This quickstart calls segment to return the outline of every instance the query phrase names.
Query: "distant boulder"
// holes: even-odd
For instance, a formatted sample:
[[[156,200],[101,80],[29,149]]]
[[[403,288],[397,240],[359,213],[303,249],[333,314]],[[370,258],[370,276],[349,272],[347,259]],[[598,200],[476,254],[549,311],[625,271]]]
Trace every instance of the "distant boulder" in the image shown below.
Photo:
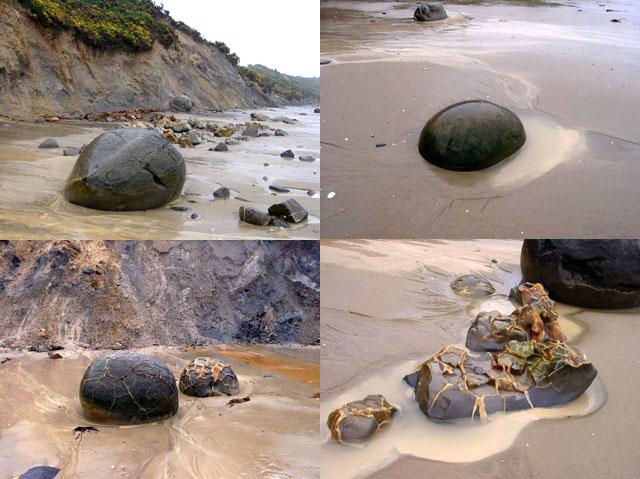
[[[170,109],[176,111],[181,111],[188,112],[192,110],[193,106],[192,102],[189,97],[184,95],[180,95],[173,98],[170,103]]]
[[[448,18],[448,16],[442,5],[431,3],[427,3],[419,6],[414,13],[414,20],[421,22],[424,22],[442,20]]]

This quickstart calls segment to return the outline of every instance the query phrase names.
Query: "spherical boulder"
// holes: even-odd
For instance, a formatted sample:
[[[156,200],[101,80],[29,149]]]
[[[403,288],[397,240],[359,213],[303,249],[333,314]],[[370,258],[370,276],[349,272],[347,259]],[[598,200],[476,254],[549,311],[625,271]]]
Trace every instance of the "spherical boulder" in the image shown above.
[[[523,124],[515,114],[506,108],[487,101],[477,100],[457,103],[442,110],[429,119],[421,133],[419,141],[419,152],[428,162],[445,169],[459,171],[475,171],[489,167],[513,155],[525,144],[526,136]]]
[[[59,148],[59,144],[58,143],[55,139],[51,138],[47,138],[41,142],[39,146],[40,149],[46,149]]]
[[[422,22],[431,21],[442,20],[448,18],[448,16],[442,5],[430,3],[420,5],[415,11],[414,14],[414,20]]]
[[[150,422],[173,416],[177,413],[179,401],[175,378],[171,371],[160,361],[145,355],[122,351],[101,356],[92,362],[85,372],[80,385],[80,399],[84,414],[90,419],[115,424],[126,424]]]
[[[193,108],[193,104],[189,97],[184,95],[180,95],[173,98],[170,103],[170,107],[172,110],[190,112]]]
[[[525,240],[521,254],[521,267],[524,281],[543,283],[554,300],[581,307],[609,309],[618,308],[628,308],[640,306],[640,240]]]
[[[238,394],[239,390],[239,383],[236,375],[229,365],[211,357],[198,357],[189,363],[182,372],[179,383],[180,391],[187,395],[199,397],[203,397]]]
[[[381,395],[370,395],[362,400],[354,401],[350,402],[335,410],[330,414],[327,420],[327,425],[331,432],[332,439],[338,442],[359,442],[367,439],[382,427],[390,422],[398,409],[392,405]]]
[[[97,138],[83,150],[67,180],[64,192],[66,199],[73,204],[98,210],[121,211],[147,210],[160,207],[180,196],[186,177],[186,164],[180,152],[156,130],[134,129],[117,129],[105,133]]]

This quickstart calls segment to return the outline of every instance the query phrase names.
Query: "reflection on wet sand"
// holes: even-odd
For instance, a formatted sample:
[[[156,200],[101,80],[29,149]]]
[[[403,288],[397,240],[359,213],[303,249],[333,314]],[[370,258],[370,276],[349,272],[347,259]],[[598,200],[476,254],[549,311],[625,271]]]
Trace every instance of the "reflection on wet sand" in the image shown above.
[[[318,352],[317,348],[226,346],[195,350],[157,347],[138,350],[165,362],[177,378],[187,362],[200,354],[213,355],[232,364],[241,384],[238,398],[249,396],[251,401],[228,407],[228,397],[196,398],[181,394],[179,414],[161,422],[137,426],[109,426],[93,424],[99,432],[73,433],[75,427],[93,425],[82,414],[78,396],[79,381],[86,367],[98,355],[99,351],[62,351],[63,359],[51,360],[45,354],[8,352],[0,356],[13,358],[1,365],[0,386],[4,393],[0,399],[0,450],[12,452],[0,458],[0,470],[10,475],[19,474],[36,465],[48,465],[61,468],[61,478],[176,478],[249,477],[278,478],[316,477],[320,474],[317,455],[318,439],[318,401],[315,397],[319,380]]]
[[[62,155],[62,149],[72,146],[79,147],[89,143],[111,125],[88,122],[77,122],[50,124],[0,123],[0,229],[5,239],[52,239],[71,238],[144,239],[161,237],[166,239],[267,238],[313,239],[319,237],[319,217],[320,161],[306,162],[281,158],[279,153],[292,148],[297,155],[311,155],[319,160],[319,116],[309,107],[289,107],[284,109],[264,111],[268,116],[286,116],[297,120],[292,126],[276,122],[265,122],[272,128],[284,128],[289,135],[284,137],[253,138],[230,147],[228,152],[207,151],[216,143],[204,143],[192,149],[179,149],[187,162],[187,179],[181,197],[165,207],[150,211],[117,213],[91,210],[68,203],[62,195],[64,183],[77,158]],[[238,207],[249,205],[265,210],[271,205],[288,199],[295,198],[309,211],[309,220],[287,229],[275,227],[262,228],[239,223]],[[232,111],[207,116],[214,121],[239,123],[249,120],[249,111]],[[37,149],[39,144],[46,137],[56,138],[61,148],[50,150]],[[211,194],[221,186],[229,187],[231,199],[217,201]],[[271,184],[287,187],[291,192],[283,194],[268,190]],[[184,207],[187,211],[174,211],[171,207]],[[176,115],[187,119],[189,115]]]

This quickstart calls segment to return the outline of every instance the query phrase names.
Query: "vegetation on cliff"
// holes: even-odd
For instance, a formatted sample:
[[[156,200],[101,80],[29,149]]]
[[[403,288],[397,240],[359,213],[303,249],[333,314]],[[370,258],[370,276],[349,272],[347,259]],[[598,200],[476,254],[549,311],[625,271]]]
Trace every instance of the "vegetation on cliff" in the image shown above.
[[[319,78],[308,78],[284,74],[262,65],[250,65],[246,67],[239,66],[239,71],[245,80],[257,86],[259,90],[268,95],[272,95],[281,97],[291,102],[308,102],[310,103],[319,102],[320,96],[320,82]]]
[[[135,51],[143,51],[151,49],[156,39],[166,46],[174,45],[176,37],[169,15],[149,0],[19,0],[37,22],[44,26],[73,31],[81,40],[96,48],[126,48]]]

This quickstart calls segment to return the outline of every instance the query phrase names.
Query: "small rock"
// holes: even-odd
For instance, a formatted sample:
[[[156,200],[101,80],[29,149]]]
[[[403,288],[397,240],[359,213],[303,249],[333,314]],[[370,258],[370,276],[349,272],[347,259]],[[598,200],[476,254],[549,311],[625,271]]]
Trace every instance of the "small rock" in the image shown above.
[[[170,128],[172,130],[176,133],[182,133],[186,132],[191,131],[191,127],[187,120],[182,120],[171,125]]]
[[[265,131],[266,132],[260,132],[258,135],[258,137],[270,137],[271,135],[270,133]]]
[[[59,148],[59,145],[55,139],[51,138],[46,138],[39,146],[40,149],[46,149]]]
[[[359,442],[367,439],[382,427],[390,422],[397,409],[392,405],[381,395],[370,395],[362,400],[350,402],[335,410],[328,417],[327,424],[331,432],[332,439],[338,442]]]
[[[277,192],[286,193],[290,192],[291,191],[287,188],[274,184],[270,185],[269,184],[269,189]]]
[[[321,58],[320,61],[320,65],[326,65],[332,62],[332,60],[331,59]]]
[[[488,279],[478,275],[464,275],[455,279],[450,286],[456,293],[462,296],[475,298],[479,298],[493,295],[495,292],[495,288]]]
[[[289,224],[285,221],[278,218],[272,222],[272,226],[276,227],[285,228],[289,228]]]
[[[376,145],[377,148],[385,147],[386,145],[386,143],[379,143],[377,144]]]
[[[214,151],[219,152],[225,152],[229,151],[229,149],[226,143],[221,142],[219,143],[218,143],[214,149]]]
[[[314,107],[314,113],[321,113],[320,107],[316,107],[315,109]]]
[[[185,212],[189,210],[189,208],[188,207],[180,206],[173,206],[169,209],[180,212]]]
[[[239,209],[239,216],[241,221],[251,224],[261,226],[265,226],[269,224],[271,220],[271,216],[264,212],[252,207],[247,207],[241,206]]]
[[[18,477],[18,479],[53,479],[57,476],[60,471],[60,469],[54,467],[42,466],[38,466],[30,469]]]
[[[288,135],[284,130],[280,129],[276,129],[275,132],[275,136],[281,137],[288,136]]]
[[[196,213],[192,213],[194,214],[191,214],[190,218],[193,220],[197,220],[202,218],[202,215]]]
[[[244,136],[251,137],[258,137],[259,133],[259,129],[257,124],[253,123],[243,131],[242,135]]]
[[[312,190],[308,190],[307,193],[308,196],[313,197],[316,193],[316,191]]]
[[[218,199],[228,199],[230,196],[230,190],[226,187],[221,187],[219,188],[213,192],[213,196]]]
[[[295,153],[291,150],[286,150],[280,154],[281,157],[286,158],[295,158]]]
[[[421,22],[434,21],[446,19],[448,16],[442,6],[437,4],[422,4],[415,10],[414,15],[414,20]]]
[[[75,147],[71,147],[63,150],[63,155],[66,156],[75,156],[80,154],[80,149]]]
[[[300,161],[307,162],[315,162],[316,160],[314,157],[309,155],[304,155],[306,156],[300,156],[299,159]]]

